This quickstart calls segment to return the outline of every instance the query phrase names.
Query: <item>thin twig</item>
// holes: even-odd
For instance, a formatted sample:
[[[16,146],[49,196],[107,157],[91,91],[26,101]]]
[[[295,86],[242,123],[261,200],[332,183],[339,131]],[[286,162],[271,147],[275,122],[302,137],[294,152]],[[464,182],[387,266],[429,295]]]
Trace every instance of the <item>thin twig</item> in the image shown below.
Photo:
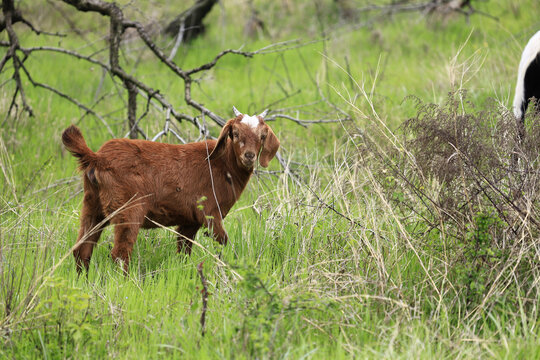
[[[177,51],[180,46],[182,42],[184,31],[185,24],[182,22],[180,27],[179,28],[178,34],[174,45],[170,55],[169,54],[168,60],[170,60],[174,59],[175,55],[176,55]]]
[[[203,338],[205,335],[205,330],[206,316],[207,308],[208,292],[207,281],[203,273],[203,263],[205,262],[198,263],[197,270],[201,280],[202,286],[203,287],[201,291],[202,297],[202,310],[200,319],[201,329],[201,334]]]
[[[93,115],[100,120],[107,129],[110,135],[114,137],[114,133],[108,124],[103,117],[102,117],[97,113],[93,110],[72,97],[64,93],[57,89],[45,84],[34,81],[34,80],[24,65],[22,65],[22,68],[32,85],[36,87],[40,87],[48,90],[69,101],[76,105],[80,108]]]

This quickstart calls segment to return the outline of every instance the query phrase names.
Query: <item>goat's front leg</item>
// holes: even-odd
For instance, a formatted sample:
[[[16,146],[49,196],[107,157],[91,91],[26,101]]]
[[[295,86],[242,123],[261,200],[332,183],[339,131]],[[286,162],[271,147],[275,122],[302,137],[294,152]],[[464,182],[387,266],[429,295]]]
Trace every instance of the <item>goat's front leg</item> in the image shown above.
[[[224,228],[223,227],[221,219],[215,218],[211,219],[209,219],[207,223],[208,229],[213,233],[213,237],[215,241],[222,245],[226,245],[228,241],[228,236]]]
[[[177,242],[178,248],[177,253],[183,252],[189,255],[191,254],[192,246],[192,240],[194,239],[197,232],[200,229],[201,225],[197,224],[192,225],[182,225],[177,228],[178,235]]]
[[[117,262],[122,262],[124,274],[127,275],[130,258],[133,247],[137,239],[138,233],[144,219],[144,212],[142,208],[137,207],[125,211],[120,214],[115,216],[112,221],[115,225],[114,234],[114,246],[111,253],[112,258]]]

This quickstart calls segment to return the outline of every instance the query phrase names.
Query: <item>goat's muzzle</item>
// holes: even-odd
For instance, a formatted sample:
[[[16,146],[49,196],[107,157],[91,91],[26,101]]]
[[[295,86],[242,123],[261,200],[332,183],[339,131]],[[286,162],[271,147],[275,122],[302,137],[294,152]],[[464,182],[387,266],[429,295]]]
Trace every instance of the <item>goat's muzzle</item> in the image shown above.
[[[242,164],[248,169],[252,169],[254,167],[256,159],[256,155],[255,153],[251,151],[248,151],[244,153],[241,159]]]

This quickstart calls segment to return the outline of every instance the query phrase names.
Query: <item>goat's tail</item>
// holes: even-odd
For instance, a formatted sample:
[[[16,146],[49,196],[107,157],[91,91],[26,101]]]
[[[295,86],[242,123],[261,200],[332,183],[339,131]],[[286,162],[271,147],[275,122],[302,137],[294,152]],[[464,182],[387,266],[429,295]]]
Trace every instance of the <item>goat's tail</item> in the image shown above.
[[[90,167],[95,167],[98,165],[99,161],[97,154],[90,149],[87,145],[81,132],[75,125],[72,125],[63,131],[62,137],[62,141],[67,150],[71,152],[73,156],[77,157],[79,162],[79,170],[84,171]]]

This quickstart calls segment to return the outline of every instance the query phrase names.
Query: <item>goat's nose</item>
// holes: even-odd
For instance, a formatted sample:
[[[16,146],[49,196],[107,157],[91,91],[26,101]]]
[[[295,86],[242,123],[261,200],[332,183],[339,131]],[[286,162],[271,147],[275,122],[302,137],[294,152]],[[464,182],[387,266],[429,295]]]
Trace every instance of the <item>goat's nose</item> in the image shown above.
[[[255,153],[253,152],[246,152],[244,156],[245,156],[246,159],[250,160],[254,160],[255,156]]]

